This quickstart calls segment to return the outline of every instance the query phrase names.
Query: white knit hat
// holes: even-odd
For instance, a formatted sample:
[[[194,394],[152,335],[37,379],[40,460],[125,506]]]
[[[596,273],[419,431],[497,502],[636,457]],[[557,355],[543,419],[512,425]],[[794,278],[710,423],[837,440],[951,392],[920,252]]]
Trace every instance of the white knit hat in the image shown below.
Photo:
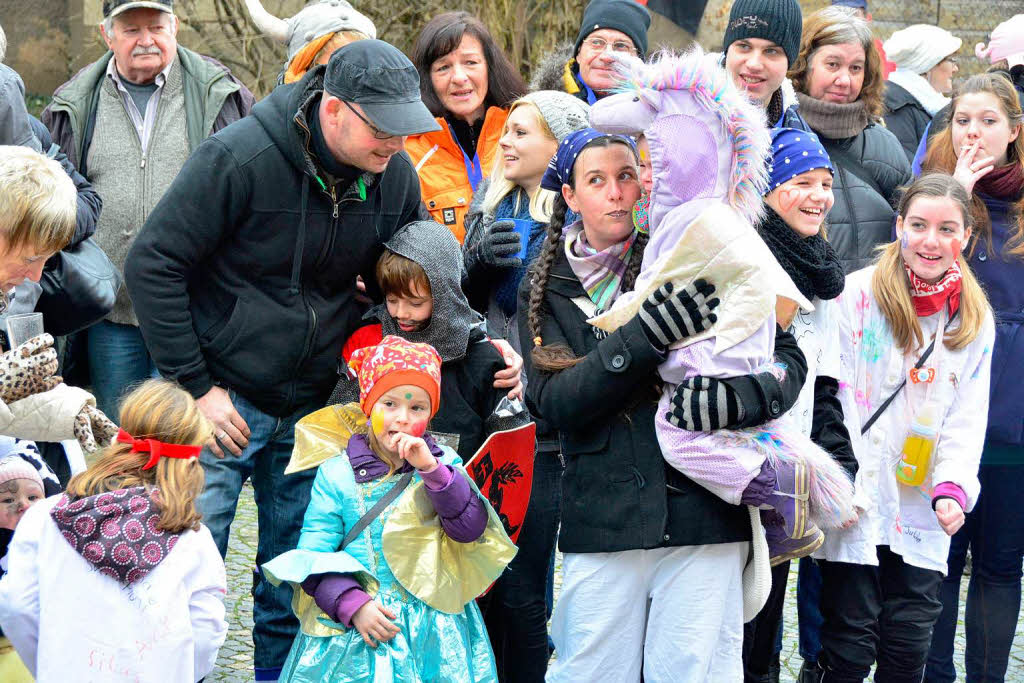
[[[0,459],[0,484],[17,479],[26,479],[34,482],[43,490],[43,484],[41,476],[38,470],[31,464],[22,458],[16,455],[11,455]]]
[[[918,74],[926,73],[945,59],[959,50],[963,41],[944,29],[934,26],[922,24],[915,24],[895,32],[883,44],[887,59],[895,63],[897,67]]]

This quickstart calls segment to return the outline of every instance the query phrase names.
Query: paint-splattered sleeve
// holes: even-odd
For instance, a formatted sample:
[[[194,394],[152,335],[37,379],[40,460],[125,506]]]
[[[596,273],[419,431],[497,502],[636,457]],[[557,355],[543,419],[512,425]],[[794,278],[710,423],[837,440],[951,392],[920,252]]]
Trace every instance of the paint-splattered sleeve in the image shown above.
[[[989,314],[978,337],[969,345],[958,378],[951,374],[957,368],[950,368],[950,372],[943,371],[939,381],[950,383],[946,388],[955,392],[954,396],[943,422],[936,450],[932,482],[937,485],[946,482],[958,485],[964,492],[967,503],[966,512],[971,512],[980,492],[980,485],[977,475],[986,431],[989,400],[992,347],[995,339],[994,319]]]

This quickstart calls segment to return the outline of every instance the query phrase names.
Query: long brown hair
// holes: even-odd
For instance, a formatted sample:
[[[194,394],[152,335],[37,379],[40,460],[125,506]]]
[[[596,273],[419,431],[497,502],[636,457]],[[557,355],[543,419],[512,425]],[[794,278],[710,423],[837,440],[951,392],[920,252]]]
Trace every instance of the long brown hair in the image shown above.
[[[889,326],[897,346],[905,353],[921,348],[924,342],[921,327],[911,298],[910,287],[899,242],[894,241],[882,247],[872,278],[872,292]],[[944,345],[951,350],[963,349],[976,338],[990,312],[988,300],[965,259],[958,253],[956,257],[962,272],[962,286],[959,310],[959,323],[944,335]],[[920,197],[944,197],[952,199],[960,209],[965,228],[972,226],[968,195],[962,185],[946,173],[927,173],[915,180],[903,193],[898,208],[898,215],[905,219],[913,202]]]
[[[955,90],[949,109],[948,125],[941,131],[929,139],[927,152],[922,165],[922,170],[952,173],[956,167],[957,155],[952,143],[952,129],[958,103],[963,94],[986,93],[996,96],[1012,130],[1016,126],[1021,126],[1024,119],[1020,100],[1014,85],[1001,73],[985,73],[970,77]],[[973,193],[969,203],[975,232],[968,254],[972,255],[979,239],[984,239],[987,251],[992,249],[992,227],[989,212],[984,202],[977,193]],[[1011,209],[1012,230],[1004,251],[1006,255],[1024,258],[1024,196]],[[1017,139],[1007,147],[1007,161],[1012,164],[1024,164],[1024,134],[1018,134]]]
[[[506,108],[515,100],[528,92],[528,88],[522,77],[484,24],[476,17],[465,11],[444,12],[427,22],[417,36],[412,49],[411,60],[418,70],[420,78],[421,99],[434,116],[444,116],[445,109],[434,89],[431,76],[431,67],[436,60],[456,50],[466,34],[473,36],[481,43],[487,67],[488,79],[488,90],[485,100],[485,107],[496,106]]]
[[[865,69],[864,78],[858,101],[864,101],[870,118],[874,120],[880,119],[884,110],[883,92],[885,84],[880,57],[870,27],[848,7],[830,6],[813,13],[804,20],[800,48],[796,59],[787,74],[795,90],[806,94],[811,60],[818,50],[829,45],[859,44],[865,52]]]
[[[198,459],[160,458],[155,466],[147,470],[142,469],[151,456],[147,452],[132,452],[130,444],[115,443],[106,448],[88,470],[72,477],[65,492],[74,499],[125,488],[142,486],[160,492],[153,495],[153,501],[160,513],[159,529],[173,533],[199,528],[201,517],[194,504],[203,489],[204,474]],[[153,379],[145,382],[125,397],[120,411],[120,423],[123,429],[137,439],[155,439],[168,444],[203,445],[212,434],[212,426],[200,411],[194,399],[176,383],[163,379]]]
[[[539,254],[526,276],[531,284],[527,320],[533,344],[531,359],[536,368],[549,372],[557,372],[573,366],[581,361],[567,346],[560,344],[544,345],[541,334],[543,301],[551,268],[562,245],[562,233],[568,206],[562,194],[556,192],[552,216],[546,227],[546,237]],[[623,277],[621,288],[623,292],[632,290],[639,272],[644,251],[648,241],[648,234],[639,233],[634,244],[629,263]],[[588,149],[625,143],[614,138],[600,137],[593,140],[580,151],[580,155]],[[575,189],[575,166],[569,184]]]

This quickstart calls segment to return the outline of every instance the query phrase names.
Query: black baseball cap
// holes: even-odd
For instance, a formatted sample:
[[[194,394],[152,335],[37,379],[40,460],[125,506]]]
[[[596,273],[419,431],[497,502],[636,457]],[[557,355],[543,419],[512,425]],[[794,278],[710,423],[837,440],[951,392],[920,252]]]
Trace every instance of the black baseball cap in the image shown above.
[[[346,102],[358,104],[373,124],[386,133],[405,136],[440,130],[440,126],[421,100],[419,75],[414,65],[403,53],[389,43],[379,40],[359,40],[344,46],[333,53],[329,60],[324,78],[324,91]]]
[[[104,0],[103,5],[103,15],[104,19],[111,18],[131,9],[144,8],[160,10],[169,13],[173,13],[173,0]]]

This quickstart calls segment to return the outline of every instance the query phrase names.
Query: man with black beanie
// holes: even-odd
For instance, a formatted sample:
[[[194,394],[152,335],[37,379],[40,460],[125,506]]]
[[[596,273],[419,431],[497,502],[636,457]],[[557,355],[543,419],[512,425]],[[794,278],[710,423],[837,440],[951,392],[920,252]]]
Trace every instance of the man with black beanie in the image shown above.
[[[648,50],[647,33],[652,18],[646,8],[634,0],[591,0],[584,11],[580,29],[570,55],[566,55],[560,50],[541,61],[531,85],[531,90],[562,90],[592,104],[605,95],[615,86],[614,54],[631,55],[645,58]]]
[[[745,91],[753,102],[766,110],[769,125],[775,127],[789,127],[807,130],[807,126],[797,112],[795,94],[786,77],[787,71],[797,58],[802,34],[802,13],[798,0],[736,0],[732,7],[723,42],[724,65],[736,85]]]

